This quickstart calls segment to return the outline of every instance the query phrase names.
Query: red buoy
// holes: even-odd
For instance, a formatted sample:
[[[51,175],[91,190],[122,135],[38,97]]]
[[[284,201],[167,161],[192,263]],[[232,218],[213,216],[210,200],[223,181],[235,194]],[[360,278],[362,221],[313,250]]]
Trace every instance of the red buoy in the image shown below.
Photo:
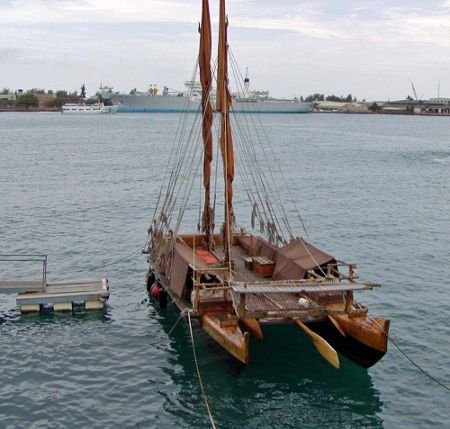
[[[150,294],[153,299],[157,299],[159,298],[160,286],[158,283],[159,282],[154,282],[150,289]]]

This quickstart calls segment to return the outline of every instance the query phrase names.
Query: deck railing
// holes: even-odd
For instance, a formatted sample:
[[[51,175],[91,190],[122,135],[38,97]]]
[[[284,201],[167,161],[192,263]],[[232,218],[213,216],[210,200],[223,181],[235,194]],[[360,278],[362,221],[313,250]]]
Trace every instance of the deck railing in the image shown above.
[[[38,262],[42,264],[41,275],[38,277],[42,276],[41,280],[34,281],[26,280],[4,280],[0,279],[0,292],[14,291],[14,292],[27,290],[40,289],[45,289],[47,282],[47,261],[48,263],[47,255],[19,254],[0,254],[0,263],[14,263],[18,262],[23,263],[33,263]]]

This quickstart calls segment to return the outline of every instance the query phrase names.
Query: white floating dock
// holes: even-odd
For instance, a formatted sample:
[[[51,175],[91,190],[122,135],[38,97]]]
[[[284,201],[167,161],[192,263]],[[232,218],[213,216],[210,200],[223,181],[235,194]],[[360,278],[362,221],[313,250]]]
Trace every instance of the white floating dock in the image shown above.
[[[38,312],[43,309],[57,311],[72,311],[74,306],[88,310],[99,310],[104,308],[104,303],[108,300],[110,292],[108,280],[106,278],[99,280],[84,280],[68,282],[54,283],[49,283],[45,286],[44,290],[32,291],[26,288],[25,284],[23,288],[16,284],[17,289],[21,291],[16,298],[16,302],[21,308],[21,312]]]
[[[110,294],[108,280],[105,278],[98,280],[82,280],[66,282],[50,283],[47,282],[47,255],[15,254],[10,254],[6,255],[0,255],[0,262],[6,263],[10,265],[18,263],[29,266],[33,264],[40,264],[41,280],[12,280],[4,281],[0,280],[0,293],[17,293],[16,302],[20,307],[22,312],[59,311],[72,311],[73,309],[98,310],[103,309],[105,303],[108,299]]]

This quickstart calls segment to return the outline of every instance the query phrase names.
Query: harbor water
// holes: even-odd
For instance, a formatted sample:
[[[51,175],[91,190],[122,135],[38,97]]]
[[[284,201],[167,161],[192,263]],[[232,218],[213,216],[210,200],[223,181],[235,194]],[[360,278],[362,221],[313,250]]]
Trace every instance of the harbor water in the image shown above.
[[[0,254],[48,254],[48,281],[108,277],[112,292],[106,311],[21,315],[15,304],[15,295],[0,295],[0,429],[87,428],[211,428],[196,372],[189,329],[171,304],[164,311],[148,300],[144,282],[146,262],[141,254],[179,119],[178,114],[126,114],[81,116],[52,113],[0,113]],[[385,358],[367,371],[341,357],[341,370],[336,370],[320,357],[307,337],[296,326],[266,327],[264,341],[251,341],[250,364],[238,378],[229,375],[194,334],[195,348],[211,413],[217,428],[448,428],[450,416],[450,299],[450,118],[377,115],[309,114],[305,115],[263,115],[259,117],[276,150],[295,203],[285,204],[298,235],[305,235],[295,213],[299,209],[312,242],[342,260],[357,263],[360,279],[381,283],[383,287],[358,294],[358,299],[369,307],[371,314],[391,319],[391,336],[404,354],[391,342]],[[0,280],[33,273],[20,271],[40,268],[0,262]],[[411,364],[404,353],[424,371]]]

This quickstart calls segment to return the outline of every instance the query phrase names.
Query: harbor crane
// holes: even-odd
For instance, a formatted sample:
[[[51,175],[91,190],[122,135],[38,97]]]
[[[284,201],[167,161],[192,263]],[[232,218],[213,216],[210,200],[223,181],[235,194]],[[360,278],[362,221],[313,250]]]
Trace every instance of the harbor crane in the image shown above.
[[[409,80],[411,84],[414,96],[414,98],[417,102],[418,100],[418,98],[416,90],[412,81],[413,80]]]

